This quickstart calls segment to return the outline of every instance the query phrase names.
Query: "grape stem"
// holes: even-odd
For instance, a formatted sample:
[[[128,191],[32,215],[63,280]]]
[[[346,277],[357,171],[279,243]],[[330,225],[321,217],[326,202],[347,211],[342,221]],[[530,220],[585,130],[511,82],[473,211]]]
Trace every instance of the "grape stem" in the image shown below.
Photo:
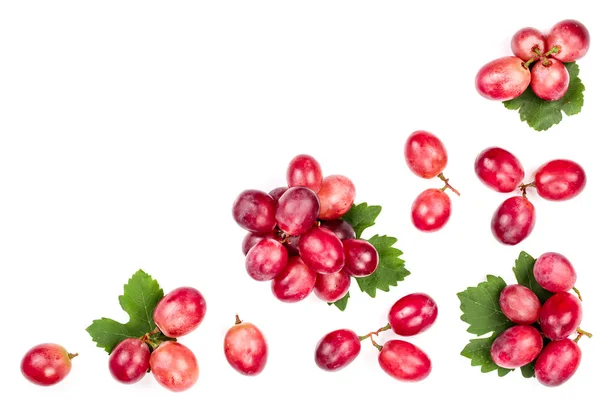
[[[370,337],[372,345],[378,349],[378,351],[381,351],[383,347],[383,346],[380,345],[374,341],[373,337]]]
[[[438,176],[444,183],[445,184],[443,188],[442,188],[439,190],[446,191],[444,190],[449,189],[453,192],[459,196],[460,196],[460,192],[454,188],[449,184],[449,179],[444,176],[441,172]]]
[[[531,58],[523,64],[523,67],[528,69],[530,65],[541,57],[542,55],[537,45],[532,48],[532,51],[538,55]]]
[[[585,331],[580,328],[577,328],[577,331],[578,335],[574,341],[576,343],[584,336],[589,337],[587,338],[591,338],[594,336],[590,333]]]
[[[78,356],[80,354],[76,353],[68,353],[68,356],[70,360]]]
[[[519,186],[519,190],[521,191],[524,198],[527,198],[527,188],[536,188],[535,181],[527,184],[521,183]]]
[[[236,325],[238,325],[242,323],[242,319],[241,321],[238,314],[236,314],[235,319],[236,317],[235,324]]]
[[[561,49],[561,47],[559,46],[554,46],[554,47],[543,55],[547,57],[551,55],[560,53]]]
[[[371,332],[363,336],[359,336],[359,340],[361,341],[365,339],[370,338],[372,339],[373,334],[374,335],[378,336],[379,333],[391,329],[391,328],[390,324],[388,324],[383,327],[379,329],[376,331]]]
[[[576,293],[579,298],[580,301],[583,301],[582,296],[580,292],[577,288],[573,287],[572,290]]]

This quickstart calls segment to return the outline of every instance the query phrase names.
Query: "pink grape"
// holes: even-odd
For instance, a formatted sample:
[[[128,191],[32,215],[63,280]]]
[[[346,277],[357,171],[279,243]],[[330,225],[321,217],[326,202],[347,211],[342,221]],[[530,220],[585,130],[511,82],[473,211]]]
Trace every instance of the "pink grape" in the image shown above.
[[[294,187],[287,190],[281,197],[278,202],[275,218],[280,229],[289,235],[296,236],[308,231],[315,223],[319,214],[319,200],[315,192],[308,188],[304,187]]]
[[[416,382],[424,379],[431,373],[431,361],[425,352],[418,347],[405,341],[399,340],[391,340],[385,343],[379,354],[378,360],[381,368],[389,375],[398,380]]]
[[[268,357],[268,348],[267,343],[263,334],[255,325],[247,322],[241,322],[237,316],[235,325],[228,330],[225,336],[224,343],[224,350],[225,356],[228,362],[235,370],[244,375],[251,376],[257,375],[263,371],[266,365]]]
[[[249,275],[254,279],[258,281],[267,281],[272,279],[282,271],[287,264],[288,258],[288,253],[285,247],[279,242],[273,239],[266,238],[257,243],[248,253],[246,257],[246,269]]]
[[[534,50],[538,49],[538,52],[542,54],[546,52],[545,39],[544,35],[539,30],[529,27],[525,27],[516,32],[511,41],[511,47],[513,54],[522,60],[527,61],[532,58],[536,59],[540,57]]]
[[[319,218],[325,220],[334,220],[339,218],[348,212],[354,203],[356,192],[354,185],[350,179],[341,175],[331,175],[324,178],[320,189],[318,193],[320,204]]]
[[[125,384],[131,384],[140,381],[146,374],[149,368],[150,352],[148,345],[138,338],[127,338],[120,342],[112,351],[109,358],[109,370],[114,379]]]
[[[276,203],[273,198],[266,193],[258,190],[244,190],[237,198],[234,203],[232,210],[234,220],[243,228],[251,232],[260,233],[268,233],[274,230],[276,223],[275,217]]]
[[[582,308],[580,300],[572,294],[565,292],[560,292],[555,294],[546,301],[542,307],[540,315],[540,326],[543,333],[549,340],[559,340],[564,339],[576,331],[582,320]]]
[[[491,348],[491,356],[494,363],[501,367],[510,369],[522,367],[532,362],[540,353],[543,347],[543,339],[541,333],[533,327],[528,325],[518,325],[509,328],[500,334],[493,342]]]
[[[585,187],[587,180],[585,172],[580,165],[571,160],[557,159],[548,162],[540,167],[535,174],[535,186],[540,197],[547,200],[560,201],[571,199],[581,193]]]
[[[281,197],[288,189],[288,187],[277,187],[269,192],[269,195],[277,202]]]
[[[391,327],[396,334],[403,336],[413,336],[427,330],[432,326],[436,319],[438,314],[438,307],[434,300],[426,294],[422,293],[413,293],[400,298],[391,308],[388,315],[388,320]]]
[[[154,310],[153,317],[154,321],[162,333],[168,337],[177,338],[188,334],[197,328],[203,320],[206,313],[206,301],[199,291],[190,287],[181,287],[173,290],[160,300]]]
[[[312,291],[315,285],[317,274],[313,271],[304,263],[300,257],[291,257],[288,261],[286,268],[277,276],[272,280],[272,292],[278,299],[284,302],[297,302],[307,297]]]
[[[541,287],[553,293],[570,291],[576,283],[577,276],[574,268],[568,259],[561,254],[553,252],[549,252],[541,255],[536,261],[533,268],[534,279],[539,283]]]
[[[199,369],[196,357],[190,349],[178,342],[167,341],[162,343],[151,353],[150,360],[150,368],[154,377],[160,385],[174,392],[181,392],[186,390],[193,386],[197,381],[199,376]]]
[[[442,173],[447,164],[448,159],[447,152],[441,140],[436,136],[429,132],[420,130],[412,133],[407,139],[405,144],[404,153],[405,159],[410,170],[416,175],[423,178],[428,179],[435,177]]]
[[[509,245],[515,245],[519,243],[529,236],[535,225],[535,209],[532,203],[522,196],[514,196],[504,201],[495,212],[492,218],[491,226],[493,235],[499,242]]]
[[[341,240],[352,239],[356,238],[356,234],[352,225],[345,221],[341,219],[334,220],[328,220],[322,221],[321,226],[330,230]]]
[[[351,363],[358,355],[361,349],[361,343],[357,335],[353,331],[346,329],[341,329],[329,333],[319,340],[315,353],[315,363],[322,369],[328,371],[335,371],[343,369]]]
[[[298,247],[301,258],[314,272],[324,274],[332,273],[340,271],[344,266],[345,259],[344,250],[342,243],[336,235],[328,229],[321,227],[315,227],[301,236]]]
[[[351,279],[349,274],[343,269],[337,272],[329,274],[317,274],[317,276],[314,291],[317,297],[326,302],[336,302],[345,296],[349,289],[351,284]]]
[[[475,163],[475,171],[480,180],[488,187],[498,192],[507,193],[514,191],[524,179],[524,171],[523,167],[517,158],[511,153],[499,147],[493,147],[483,150],[477,157]]]
[[[566,93],[569,87],[570,77],[566,67],[558,60],[546,60],[535,63],[531,71],[531,87],[534,93],[540,98],[547,101],[553,101],[561,99]]]
[[[287,172],[287,182],[289,187],[298,187],[300,186],[309,188],[315,192],[318,192],[321,187],[323,177],[320,165],[314,158],[308,155],[301,154],[293,158],[288,167]]]
[[[540,301],[533,291],[522,285],[515,284],[505,287],[502,291],[499,300],[500,307],[508,319],[517,324],[522,325],[529,325],[535,323],[539,318],[541,307]]]
[[[534,369],[535,375],[538,381],[546,386],[557,386],[563,384],[573,376],[578,369],[581,359],[582,354],[578,344],[569,339],[564,339],[551,342],[544,348],[536,361]]]
[[[277,239],[275,231],[270,232],[265,234],[261,234],[249,232],[244,236],[242,243],[242,249],[244,256],[248,253],[252,247],[262,240],[266,238]]]
[[[438,231],[447,224],[451,214],[451,202],[449,197],[443,190],[431,188],[426,190],[419,195],[412,204],[411,217],[414,226],[418,229],[425,232],[431,232]]]
[[[494,60],[483,66],[476,75],[476,88],[480,95],[488,99],[493,100],[504,101],[513,99],[519,96],[526,90],[530,83],[531,78],[530,71],[524,64],[523,60],[514,56],[509,56]]]
[[[342,242],[345,256],[345,262],[344,269],[351,275],[357,277],[364,277],[373,274],[377,268],[379,263],[379,254],[373,245],[366,240],[358,239],[347,239]]]
[[[565,20],[558,23],[552,27],[547,37],[547,45],[549,50],[557,46],[561,48],[557,54],[553,54],[552,57],[563,62],[572,62],[584,57],[590,47],[590,37],[589,32],[585,26],[576,20]]]
[[[54,385],[64,380],[71,370],[72,365],[71,361],[77,354],[74,355],[67,352],[64,347],[57,344],[49,343],[44,343],[33,347],[27,352],[21,361],[21,371],[23,375],[28,381],[41,386],[49,386]]]

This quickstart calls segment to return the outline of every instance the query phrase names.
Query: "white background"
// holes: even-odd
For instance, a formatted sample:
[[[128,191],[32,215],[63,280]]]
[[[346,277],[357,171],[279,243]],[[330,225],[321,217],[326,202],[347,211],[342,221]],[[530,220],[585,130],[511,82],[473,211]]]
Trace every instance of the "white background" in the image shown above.
[[[113,398],[222,398],[236,394],[264,399],[431,398],[457,393],[476,398],[497,399],[543,395],[546,400],[587,395],[597,381],[600,338],[580,341],[584,356],[578,373],[565,385],[550,390],[515,373],[501,379],[493,373],[483,375],[458,354],[471,337],[462,321],[456,293],[483,280],[486,274],[498,274],[513,284],[511,265],[521,249],[537,256],[546,251],[558,251],[569,257],[577,269],[586,312],[582,327],[600,335],[597,244],[599,177],[597,125],[599,106],[598,15],[592,1],[410,2],[321,1],[164,2],[4,1],[0,4],[0,322],[3,335],[0,391],[17,399],[30,395],[50,399]],[[391,291],[372,299],[352,288],[353,296],[344,314],[312,297],[298,304],[282,304],[271,295],[269,284],[252,281],[246,274],[240,244],[244,234],[230,216],[235,195],[247,188],[267,190],[285,183],[286,164],[298,153],[308,153],[319,159],[325,174],[341,173],[355,181],[358,200],[384,206],[376,226],[365,233],[395,235],[412,275]],[[116,301],[126,280],[140,267],[155,277],[166,291],[185,285],[197,287],[207,298],[208,313],[200,328],[181,340],[197,354],[201,378],[189,392],[173,395],[148,376],[134,386],[124,386],[110,378],[106,354],[93,343],[84,328],[101,316],[127,320]],[[483,99],[475,92],[473,80],[480,65],[510,53],[509,39],[517,29],[530,25],[545,30],[564,18],[575,18],[587,25],[593,38],[590,52],[579,64],[586,89],[584,111],[546,132],[535,132],[500,104]],[[505,197],[482,186],[472,170],[477,152],[491,145],[504,147],[519,156],[529,178],[538,165],[555,158],[571,158],[585,166],[589,185],[577,199],[553,204],[530,194],[539,214],[532,236],[514,248],[500,245],[490,234],[490,216]],[[327,373],[314,366],[314,345],[327,332],[344,326],[363,334],[385,324],[388,309],[401,295],[425,291],[437,301],[441,313],[432,330],[409,340],[427,351],[434,365],[429,379],[417,384],[396,382],[379,368],[375,349],[366,342],[354,364],[337,373]],[[440,232],[426,235],[412,227],[409,216],[411,202],[424,189],[441,185],[412,176],[402,158],[405,138],[418,128],[432,131],[444,141],[450,157],[446,173],[464,196],[452,196],[453,212],[449,224]],[[222,339],[237,313],[263,330],[271,349],[266,370],[256,378],[242,377],[227,365],[222,349]],[[19,372],[20,359],[33,344],[56,342],[79,354],[66,381],[44,389],[28,383]],[[381,343],[395,335],[384,334]]]

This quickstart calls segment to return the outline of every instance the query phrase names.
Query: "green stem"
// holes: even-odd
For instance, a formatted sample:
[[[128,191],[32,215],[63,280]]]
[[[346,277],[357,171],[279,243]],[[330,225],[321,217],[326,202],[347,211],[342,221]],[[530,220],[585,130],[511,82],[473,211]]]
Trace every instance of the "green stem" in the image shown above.
[[[580,300],[581,301],[583,301],[582,296],[580,292],[577,288],[573,287],[572,290],[576,293]]]
[[[454,188],[449,184],[449,179],[445,177],[443,173],[441,173],[437,176],[444,182],[445,185],[439,190],[446,191],[444,190],[449,189],[453,192],[459,196],[460,196],[460,192]]]
[[[523,67],[527,69],[529,68],[530,64],[536,61],[540,57],[531,57],[527,62],[523,63]],[[539,49],[538,50],[539,52]]]
[[[368,338],[372,338],[373,335],[377,335],[381,332],[391,329],[391,326],[388,322],[388,324],[381,328],[376,331],[371,332],[363,336],[359,336],[359,340],[361,341],[366,339]]]
[[[576,328],[578,329],[576,330],[578,334],[577,338],[575,339],[574,340],[575,343],[579,343],[578,342],[581,338],[581,337],[585,336],[589,338],[591,338],[594,336],[590,333],[585,331],[580,328]]]
[[[561,46],[557,46],[559,45],[555,46],[543,55],[545,55],[547,57],[551,55],[560,53],[561,50]]]
[[[376,347],[380,352],[382,350],[383,346],[380,345],[374,341],[373,337],[371,337],[371,342],[375,348]]]

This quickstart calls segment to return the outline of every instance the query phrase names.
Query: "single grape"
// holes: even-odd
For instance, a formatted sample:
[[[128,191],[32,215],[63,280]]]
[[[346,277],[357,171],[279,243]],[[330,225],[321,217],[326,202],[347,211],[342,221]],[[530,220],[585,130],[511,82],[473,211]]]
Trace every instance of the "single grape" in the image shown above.
[[[266,238],[277,239],[275,231],[270,232],[265,234],[261,234],[250,232],[246,234],[242,242],[242,250],[245,256],[249,252],[252,247],[262,240]]]
[[[356,192],[354,185],[350,179],[341,175],[331,175],[324,178],[320,189],[318,195],[320,202],[320,206],[319,218],[325,220],[334,220],[339,218],[348,212],[354,203]]]
[[[269,192],[269,195],[277,202],[280,198],[288,189],[288,187],[277,187]]]
[[[282,271],[287,264],[288,258],[288,253],[285,247],[279,242],[273,239],[264,239],[251,248],[246,258],[246,269],[250,277],[258,281],[267,281],[272,279]]]
[[[513,322],[520,325],[529,325],[535,323],[539,318],[541,307],[540,301],[533,291],[526,287],[518,284],[513,284],[505,287],[500,294],[499,303],[502,310],[506,317]]]
[[[540,98],[547,101],[553,101],[561,99],[567,92],[569,85],[570,77],[568,72],[563,63],[557,60],[546,59],[536,63],[531,70],[531,87],[534,93]]]
[[[357,277],[363,277],[371,275],[377,269],[379,262],[379,256],[377,251],[373,245],[366,240],[358,239],[347,239],[342,242],[344,248],[345,262],[344,269],[351,275]]]
[[[451,210],[451,202],[449,197],[443,190],[431,188],[424,191],[416,198],[411,207],[411,219],[415,227],[420,230],[426,232],[432,232],[437,231],[444,227],[450,218]]]
[[[577,343],[569,339],[564,339],[548,343],[541,353],[536,361],[534,369],[537,380],[545,386],[557,386],[562,384],[568,380],[574,375],[578,368],[581,360],[582,353]]]
[[[416,382],[424,379],[431,373],[431,361],[425,352],[413,344],[400,340],[391,340],[385,343],[379,354],[378,359],[381,368],[389,375],[398,380]]]
[[[166,341],[161,344],[151,353],[150,360],[150,368],[153,375],[159,384],[168,389],[174,392],[179,392],[187,390],[197,382],[199,375],[199,369],[196,357],[190,349],[178,342]]]
[[[569,160],[560,159],[553,160],[541,166],[537,171],[535,175],[535,186],[539,195],[543,198],[547,200],[561,201],[570,199],[576,196],[582,192],[586,185],[587,178],[583,168],[578,164]]]
[[[288,167],[287,172],[287,182],[289,187],[307,187],[317,193],[321,187],[323,178],[320,164],[311,156],[302,154],[293,158]]]
[[[225,336],[224,343],[224,350],[225,356],[228,362],[235,370],[244,375],[252,376],[257,375],[264,370],[267,362],[268,354],[268,348],[267,343],[261,331],[253,324],[246,322],[242,322],[236,314],[236,321],[234,326],[229,329]]]
[[[329,333],[320,339],[316,347],[315,356],[315,363],[322,369],[328,371],[335,371],[343,369],[351,363],[358,355],[361,349],[361,343],[357,335],[353,331],[346,329],[340,329]]]
[[[324,301],[332,303],[337,301],[344,297],[350,288],[351,282],[350,275],[343,269],[337,272],[329,274],[317,274],[314,290],[317,297]]]
[[[112,351],[109,358],[109,370],[114,379],[125,384],[131,384],[140,381],[146,374],[149,368],[150,352],[148,345],[138,338],[127,338],[120,342]]]
[[[315,285],[317,274],[304,263],[301,258],[296,256],[289,258],[286,268],[277,276],[272,280],[272,292],[278,299],[284,302],[297,302],[307,297],[312,291]]]
[[[479,179],[488,187],[498,192],[507,193],[514,191],[524,179],[524,170],[518,159],[511,153],[499,147],[493,147],[483,150],[477,157],[475,163],[475,171]]]
[[[234,220],[243,228],[251,232],[260,233],[268,233],[274,230],[276,223],[275,217],[276,203],[273,198],[266,193],[258,190],[244,190],[237,198],[234,203],[232,210]]]
[[[314,191],[305,187],[292,187],[285,192],[281,197],[278,202],[276,213],[276,220],[278,225],[281,230],[289,235],[296,236],[308,231],[315,223],[319,214],[319,199]]]
[[[568,259],[561,254],[553,252],[549,252],[541,255],[535,262],[533,269],[534,278],[539,283],[541,287],[553,293],[570,291],[576,283],[577,276],[574,268]]]
[[[389,311],[388,320],[391,327],[396,334],[403,336],[413,336],[427,330],[432,326],[436,319],[438,314],[438,307],[434,300],[426,294],[422,293],[414,293],[405,296],[396,301]]]
[[[494,236],[499,242],[509,245],[515,245],[519,243],[529,236],[533,229],[535,224],[535,209],[532,203],[522,196],[514,196],[504,201],[495,212],[492,218],[491,228]]]
[[[514,55],[524,61],[530,60],[531,58],[538,59],[540,54],[546,53],[545,38],[541,31],[530,27],[525,27],[516,32],[511,41],[511,48]]]
[[[356,234],[351,224],[341,219],[334,220],[328,220],[322,221],[321,226],[330,230],[342,241],[348,239],[352,239],[356,238]]]
[[[493,100],[504,101],[513,99],[521,95],[528,87],[531,79],[530,71],[524,64],[523,60],[514,56],[509,56],[494,60],[483,66],[476,75],[476,88],[480,95],[488,99]]]
[[[298,245],[299,245],[300,236],[288,236],[286,240],[283,243],[288,252],[288,256],[294,256],[299,255]]]
[[[196,329],[203,320],[206,313],[206,301],[199,291],[190,287],[180,287],[172,291],[160,300],[154,310],[153,317],[155,323],[163,334],[169,337],[176,338],[186,335]]]
[[[332,273],[340,271],[344,266],[344,247],[339,239],[334,233],[327,229],[322,227],[315,227],[301,236],[298,247],[301,258],[314,272],[324,274]]]
[[[446,150],[441,140],[436,136],[428,131],[414,131],[406,140],[404,151],[405,160],[410,170],[416,175],[423,178],[428,179],[435,177],[442,173],[447,164],[448,159]]]
[[[55,385],[60,382],[70,373],[72,365],[71,359],[78,355],[66,352],[65,348],[57,344],[45,343],[33,347],[26,353],[21,362],[21,371],[24,377],[31,382],[38,385],[45,386]]]
[[[540,315],[540,326],[543,333],[549,340],[559,340],[564,339],[576,331],[582,320],[583,315],[581,302],[575,295],[565,292],[560,292],[555,294],[546,301],[542,307]]]
[[[501,367],[510,369],[522,367],[532,362],[540,353],[543,347],[543,339],[541,333],[536,329],[529,325],[517,325],[507,329],[498,336],[493,342],[491,348],[491,356],[494,363]]]
[[[572,62],[584,57],[590,47],[590,37],[589,32],[585,26],[576,20],[565,20],[558,23],[552,27],[547,37],[547,48],[551,49],[555,47],[559,47],[561,51],[551,56],[563,62]]]

